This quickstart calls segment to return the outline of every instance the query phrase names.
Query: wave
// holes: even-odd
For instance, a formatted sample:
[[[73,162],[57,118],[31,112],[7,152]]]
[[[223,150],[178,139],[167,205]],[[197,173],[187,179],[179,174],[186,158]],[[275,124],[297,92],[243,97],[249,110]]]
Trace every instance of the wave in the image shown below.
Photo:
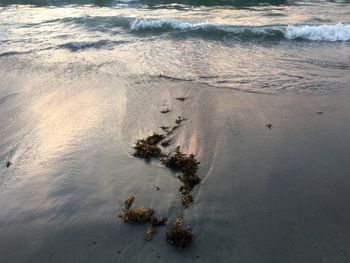
[[[120,28],[132,34],[162,34],[167,33],[179,36],[197,36],[205,38],[224,39],[246,39],[295,40],[324,41],[330,42],[339,41],[350,41],[350,24],[344,24],[340,23],[336,24],[314,25],[280,25],[250,26],[215,24],[207,22],[190,22],[172,19],[165,19],[137,18],[121,16],[87,16],[85,17],[65,18],[60,21],[54,20],[43,22],[46,23],[55,23],[59,22],[71,24],[78,24],[86,29],[94,31],[112,31],[115,33],[115,28]]]
[[[209,36],[218,35],[246,38],[248,37],[279,38],[283,38],[292,40],[295,39],[301,39],[315,41],[350,41],[350,25],[344,25],[340,23],[335,25],[316,25],[312,26],[308,25],[270,26],[245,26],[223,25],[219,25],[203,22],[205,23],[197,23],[183,22],[176,20],[165,20],[161,19],[157,20],[141,19],[135,19],[130,25],[131,32],[139,32],[152,31],[160,33],[165,32],[179,31],[182,32],[198,33]]]
[[[97,49],[104,48],[109,46],[113,46],[127,43],[127,41],[114,41],[104,40],[101,40],[97,41],[88,41],[74,42],[70,42],[60,45],[58,45],[58,48],[67,49],[73,52],[75,52],[80,50],[91,49]]]
[[[304,39],[316,41],[350,41],[350,25],[344,25],[339,23],[335,25],[329,25],[311,26],[307,25],[303,26],[288,26],[286,30],[285,35],[287,39]]]

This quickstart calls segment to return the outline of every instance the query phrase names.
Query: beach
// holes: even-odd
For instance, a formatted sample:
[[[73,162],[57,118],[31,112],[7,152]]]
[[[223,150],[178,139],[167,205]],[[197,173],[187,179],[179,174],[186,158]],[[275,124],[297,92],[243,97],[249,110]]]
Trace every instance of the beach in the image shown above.
[[[66,94],[64,99],[59,99],[60,93],[42,95],[38,100],[42,105],[33,104],[41,114],[39,118],[32,116],[25,121],[15,117],[0,120],[15,129],[19,122],[28,127],[39,126],[44,137],[39,139],[38,146],[31,148],[18,142],[20,134],[8,132],[8,145],[16,145],[10,168],[2,166],[1,231],[1,257],[16,262],[152,262],[211,262],[215,260],[222,262],[348,262],[349,234],[347,205],[349,181],[348,144],[350,133],[348,96],[286,95],[282,96],[229,91],[174,81],[163,80],[148,86],[118,87],[112,93],[99,89],[88,104],[71,104],[70,100],[79,101],[80,97],[93,92],[91,87],[83,87],[76,94]],[[180,184],[175,175],[156,160],[148,163],[131,155],[135,140],[159,130],[159,126],[173,122],[178,115],[188,118],[178,130],[170,149],[179,145],[184,151],[195,154],[201,162],[198,174],[202,180],[193,191],[194,203],[185,210],[181,205]],[[181,252],[165,242],[165,227],[158,230],[152,241],[144,241],[144,225],[127,225],[117,217],[122,210],[122,199],[129,194],[136,195],[136,204],[152,207],[160,214],[169,218],[182,214],[195,233],[195,242]],[[9,98],[2,105],[13,105],[12,100],[25,100],[23,97]],[[60,100],[54,108],[55,118],[47,105]],[[161,115],[160,109],[165,105],[173,111]],[[185,95],[189,98],[181,103],[173,98]],[[85,127],[78,126],[79,118],[84,118]],[[8,111],[16,114],[16,109],[7,106]],[[266,127],[267,122],[272,124],[271,130]],[[78,130],[79,140],[74,139]]]
[[[350,47],[349,3],[345,1],[329,2],[272,1],[265,3],[226,2],[214,6],[204,1],[161,1],[151,4],[146,1],[101,1],[49,2],[8,1],[0,6],[0,263],[44,262],[218,262],[315,263],[321,262],[344,263],[350,261],[350,161],[350,95],[349,91]],[[166,235],[178,216],[182,216],[184,228],[194,235],[186,247],[178,248]],[[130,222],[123,214],[137,207],[153,208],[156,218],[168,219],[165,225],[157,226],[148,217],[141,223]],[[135,146],[155,133],[165,137],[151,145],[156,152],[152,159],[137,155]],[[191,168],[171,167],[169,160],[176,152],[177,146],[183,158],[200,161]],[[189,175],[201,179],[186,185],[184,178]],[[128,197],[136,198],[129,208],[124,199]],[[152,226],[152,236],[145,233]]]

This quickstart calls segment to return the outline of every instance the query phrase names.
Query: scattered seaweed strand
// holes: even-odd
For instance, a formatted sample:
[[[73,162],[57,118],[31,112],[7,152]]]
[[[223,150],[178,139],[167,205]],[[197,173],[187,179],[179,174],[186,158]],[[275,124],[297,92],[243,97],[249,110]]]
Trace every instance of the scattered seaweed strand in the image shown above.
[[[149,225],[146,230],[145,233],[147,242],[148,241],[149,241],[153,239],[154,229],[153,230],[153,225]]]
[[[138,139],[134,148],[135,151],[133,155],[136,157],[141,158],[148,160],[152,158],[159,158],[162,156],[162,152],[160,148],[159,148],[157,144],[162,141],[165,137],[165,135],[156,133],[153,133],[152,135],[145,138],[145,139]]]
[[[179,248],[183,248],[190,244],[192,242],[193,238],[193,232],[191,228],[184,228],[183,225],[183,219],[181,216],[177,216],[175,220],[171,226],[169,228],[166,233],[166,238],[168,242],[175,246]]]
[[[135,197],[134,196],[130,194],[130,195],[127,196],[127,198],[125,198],[123,202],[125,206],[125,209],[128,210],[130,209],[135,199]]]
[[[152,217],[155,212],[152,208],[146,208],[142,206],[140,207],[138,207],[130,209],[125,211],[121,214],[119,216],[124,222],[129,223],[133,222],[138,223],[144,223],[151,220]]]

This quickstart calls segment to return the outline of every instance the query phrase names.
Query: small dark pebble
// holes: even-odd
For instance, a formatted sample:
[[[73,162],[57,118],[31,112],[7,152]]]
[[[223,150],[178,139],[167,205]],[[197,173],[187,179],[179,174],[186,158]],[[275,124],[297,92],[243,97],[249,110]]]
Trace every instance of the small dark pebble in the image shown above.
[[[322,111],[318,111],[317,114],[320,115],[324,113]]]
[[[160,190],[160,187],[155,185],[153,185],[153,186],[157,191]]]
[[[159,111],[164,114],[167,113],[168,113],[172,110],[167,109]]]
[[[92,243],[95,245],[98,243],[95,241]]]
[[[7,162],[6,163],[6,168],[9,168],[12,164],[13,163],[9,161]]]
[[[272,124],[271,123],[267,123],[269,124],[266,124],[266,127],[270,129],[272,128]]]
[[[178,97],[174,99],[181,101],[184,101],[188,98],[184,97]]]

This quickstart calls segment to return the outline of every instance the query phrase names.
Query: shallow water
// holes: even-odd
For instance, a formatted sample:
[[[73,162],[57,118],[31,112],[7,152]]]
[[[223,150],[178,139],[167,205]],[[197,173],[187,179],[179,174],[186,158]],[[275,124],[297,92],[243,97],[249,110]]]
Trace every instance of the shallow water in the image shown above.
[[[217,1],[32,1],[8,1],[0,2],[0,262],[194,262],[290,262],[348,262],[350,230],[348,224],[350,217],[345,200],[349,200],[349,133],[350,1]],[[162,125],[170,125],[179,114],[189,119],[178,131],[172,146],[180,145],[185,151],[195,153],[201,160],[200,175],[203,183],[194,191],[195,204],[185,211],[181,208],[177,177],[157,162],[146,163],[131,156],[132,146],[136,139],[148,135]],[[183,213],[187,222],[194,227],[196,239],[191,249],[180,252],[166,245],[162,229],[149,244],[143,240],[143,227],[123,225],[117,216],[121,209],[121,200],[130,193],[135,194],[137,204],[155,207],[160,214],[170,217]],[[178,96],[190,96],[184,104],[173,99]],[[173,109],[169,115],[163,115],[158,112],[165,108]],[[271,131],[264,126],[269,122],[274,123]],[[13,164],[7,168],[6,161]]]

